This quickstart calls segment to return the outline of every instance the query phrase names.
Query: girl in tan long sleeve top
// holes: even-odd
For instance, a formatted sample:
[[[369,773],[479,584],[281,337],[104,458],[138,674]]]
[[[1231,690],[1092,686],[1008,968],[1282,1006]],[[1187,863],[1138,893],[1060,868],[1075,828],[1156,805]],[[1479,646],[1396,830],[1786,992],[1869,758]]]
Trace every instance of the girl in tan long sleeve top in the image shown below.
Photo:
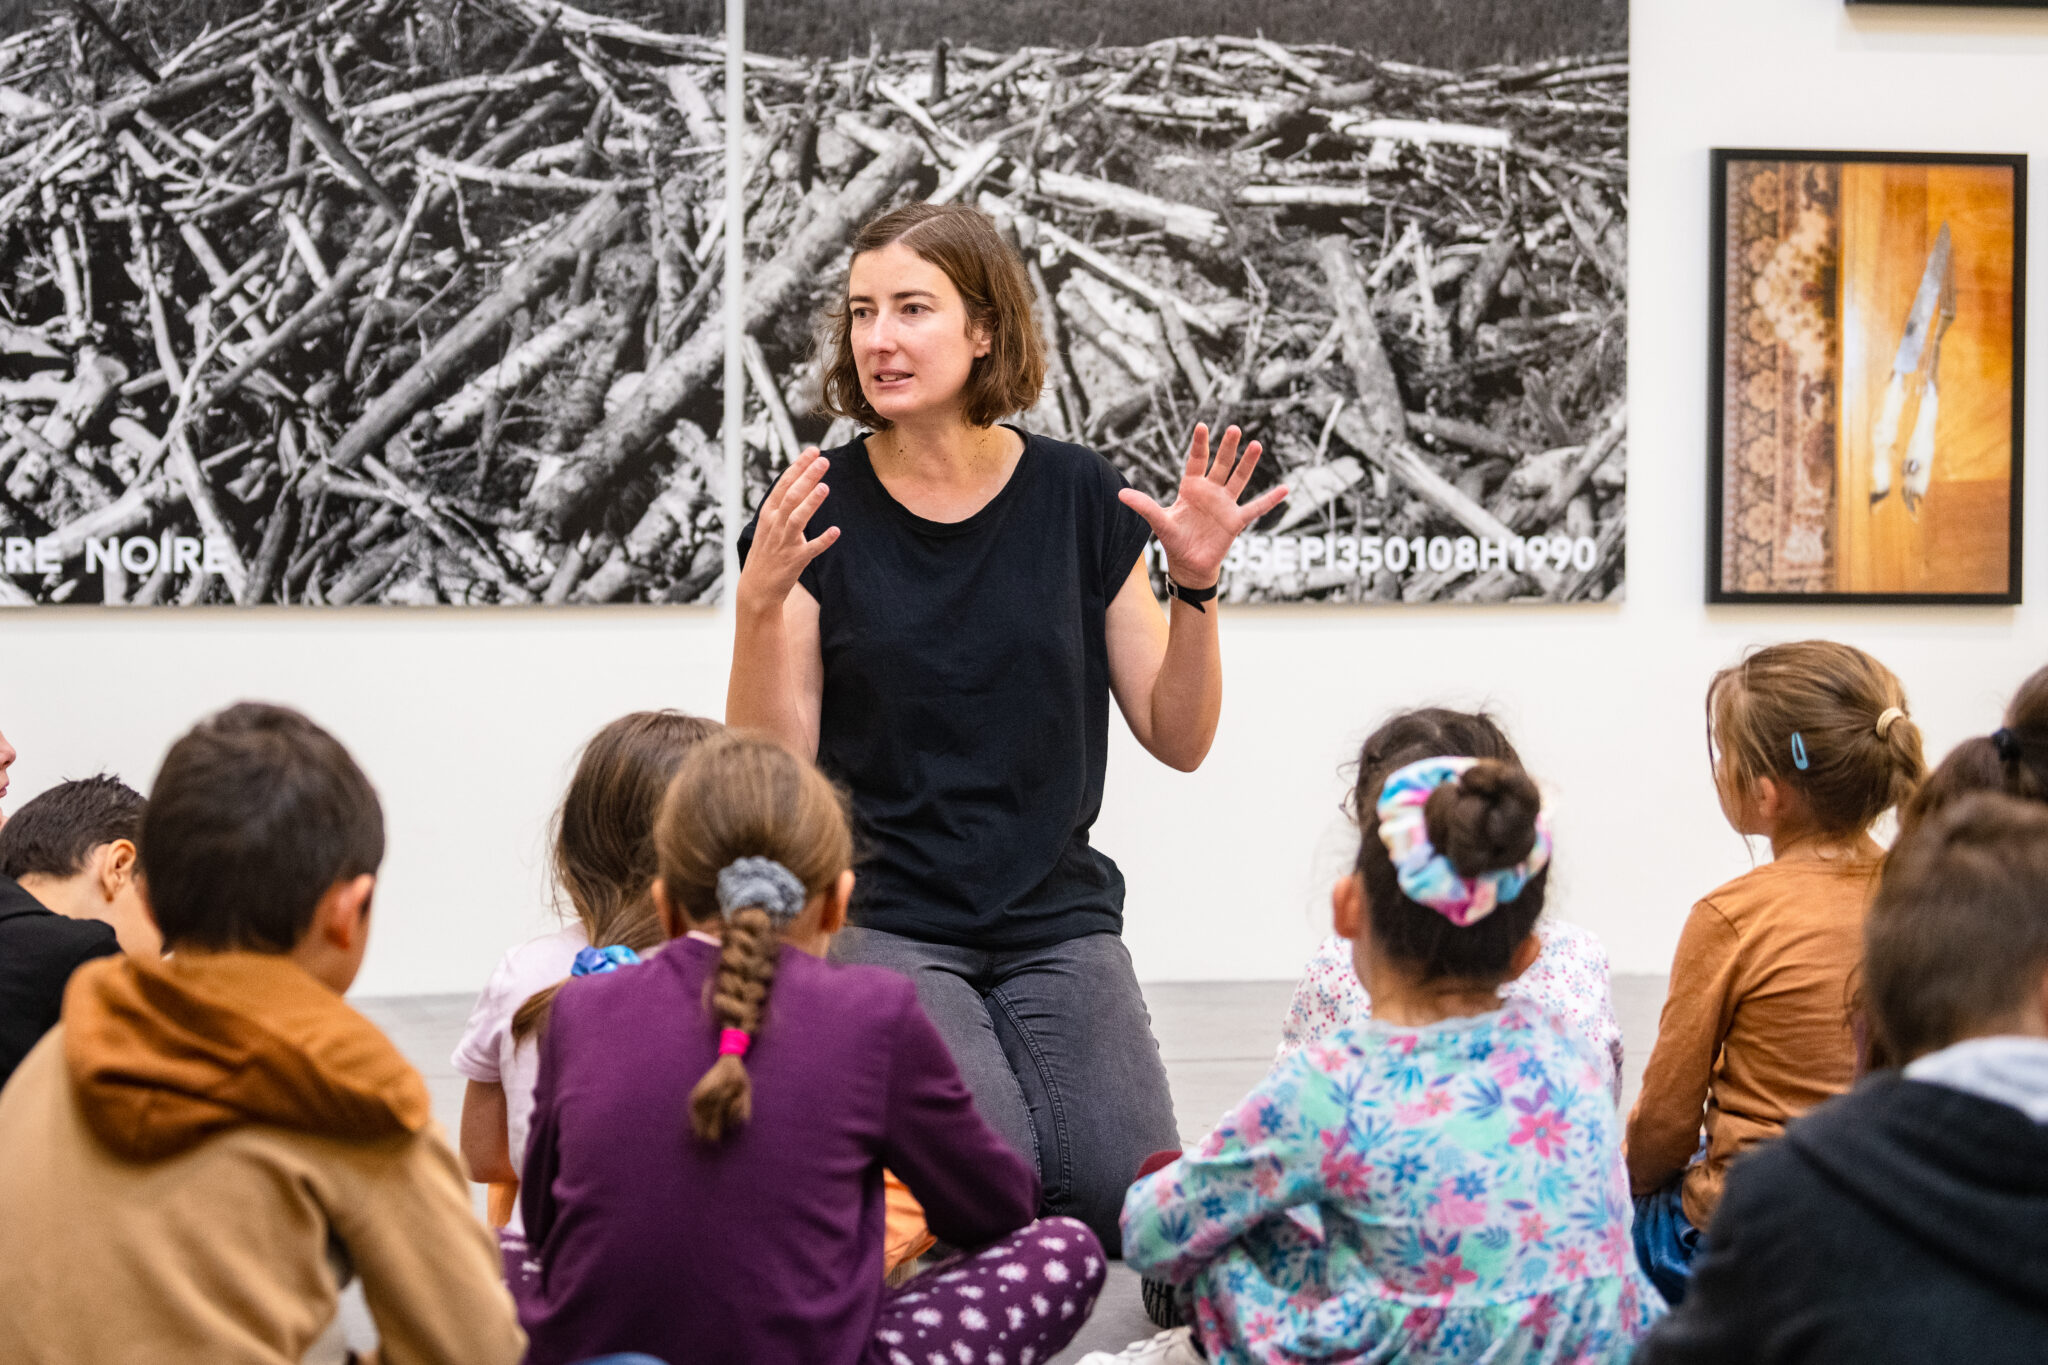
[[[1642,1206],[1679,1194],[1688,1231],[1707,1228],[1729,1162],[1745,1148],[1778,1135],[1789,1120],[1850,1085],[1856,1063],[1847,1002],[1860,955],[1863,920],[1884,854],[1868,833],[1874,820],[1909,796],[1924,773],[1920,738],[1895,675],[1860,650],[1833,642],[1811,641],[1766,647],[1715,676],[1706,698],[1715,780],[1725,815],[1739,834],[1769,837],[1774,859],[1714,891],[1694,906],[1680,938],[1657,1038],[1627,1130],[1626,1153],[1640,1221],[1655,1224]],[[1668,1276],[1649,1269],[1675,1302]]]

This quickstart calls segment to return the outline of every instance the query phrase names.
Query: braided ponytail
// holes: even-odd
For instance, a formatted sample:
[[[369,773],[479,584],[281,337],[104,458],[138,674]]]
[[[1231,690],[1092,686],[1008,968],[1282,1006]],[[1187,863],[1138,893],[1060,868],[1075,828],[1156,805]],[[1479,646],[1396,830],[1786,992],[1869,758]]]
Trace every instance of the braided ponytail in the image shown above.
[[[719,935],[719,964],[707,991],[706,1008],[720,1040],[719,1055],[690,1093],[688,1127],[699,1141],[718,1143],[751,1118],[752,1080],[743,1057],[763,1028],[782,947],[782,934],[814,899],[831,889],[851,863],[852,841],[841,796],[818,770],[766,740],[729,733],[699,745],[677,772],[656,823],[655,842],[665,892],[696,928]]]
[[[745,907],[731,914],[724,923],[718,967],[710,991],[710,1007],[723,1032],[734,1029],[751,1039],[760,1029],[762,1015],[779,961],[780,939],[768,914],[759,907]],[[740,1052],[724,1051],[690,1093],[690,1113],[693,1130],[699,1139],[713,1143],[721,1141],[728,1129],[746,1123],[751,1115],[751,1080]]]

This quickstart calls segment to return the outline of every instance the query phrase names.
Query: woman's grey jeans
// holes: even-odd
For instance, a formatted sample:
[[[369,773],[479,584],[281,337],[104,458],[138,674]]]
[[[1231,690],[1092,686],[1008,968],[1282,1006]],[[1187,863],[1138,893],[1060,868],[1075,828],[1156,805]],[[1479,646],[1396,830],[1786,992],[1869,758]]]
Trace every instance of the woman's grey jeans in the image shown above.
[[[1147,1155],[1180,1146],[1165,1070],[1128,952],[1118,934],[1100,932],[1036,950],[988,951],[927,943],[887,932],[850,926],[835,936],[832,960],[884,967],[911,978],[923,1007],[946,1042],[982,1117],[1040,1170],[1043,1213],[1075,1217],[1088,1225],[1112,1256],[1120,1255],[1119,1215],[1125,1193]]]

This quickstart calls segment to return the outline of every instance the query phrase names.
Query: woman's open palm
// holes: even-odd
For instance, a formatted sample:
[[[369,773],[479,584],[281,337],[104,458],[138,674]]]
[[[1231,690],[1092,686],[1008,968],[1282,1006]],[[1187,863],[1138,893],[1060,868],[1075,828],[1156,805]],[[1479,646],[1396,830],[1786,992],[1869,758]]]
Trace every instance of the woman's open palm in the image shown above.
[[[806,537],[806,527],[830,491],[822,481],[829,463],[814,446],[805,450],[780,476],[765,499],[758,514],[754,540],[741,574],[736,599],[740,607],[780,608],[807,565],[839,538],[839,528],[829,527],[816,537]]]
[[[1170,575],[1184,587],[1205,588],[1217,582],[1224,559],[1238,535],[1285,499],[1289,491],[1283,484],[1240,506],[1239,502],[1263,451],[1256,440],[1240,450],[1241,431],[1234,425],[1227,428],[1211,461],[1209,431],[1205,423],[1195,425],[1177,498],[1166,508],[1141,491],[1126,488],[1119,499],[1145,519],[1165,550]]]

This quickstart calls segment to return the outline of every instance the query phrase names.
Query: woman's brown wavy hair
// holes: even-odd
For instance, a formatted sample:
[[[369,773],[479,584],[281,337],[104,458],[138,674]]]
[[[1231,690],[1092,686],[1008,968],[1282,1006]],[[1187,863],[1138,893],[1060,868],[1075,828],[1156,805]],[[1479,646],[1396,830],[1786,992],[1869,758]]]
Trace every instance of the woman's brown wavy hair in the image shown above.
[[[966,205],[914,203],[885,212],[862,227],[851,245],[853,258],[899,242],[945,273],[966,306],[969,325],[987,331],[990,352],[974,361],[963,397],[963,418],[972,426],[985,427],[1038,403],[1046,375],[1045,343],[1033,306],[1033,290],[1022,262],[987,214]],[[861,386],[859,370],[852,350],[850,308],[843,298],[826,316],[819,344],[822,376],[821,411],[881,431],[892,425],[872,408]]]

